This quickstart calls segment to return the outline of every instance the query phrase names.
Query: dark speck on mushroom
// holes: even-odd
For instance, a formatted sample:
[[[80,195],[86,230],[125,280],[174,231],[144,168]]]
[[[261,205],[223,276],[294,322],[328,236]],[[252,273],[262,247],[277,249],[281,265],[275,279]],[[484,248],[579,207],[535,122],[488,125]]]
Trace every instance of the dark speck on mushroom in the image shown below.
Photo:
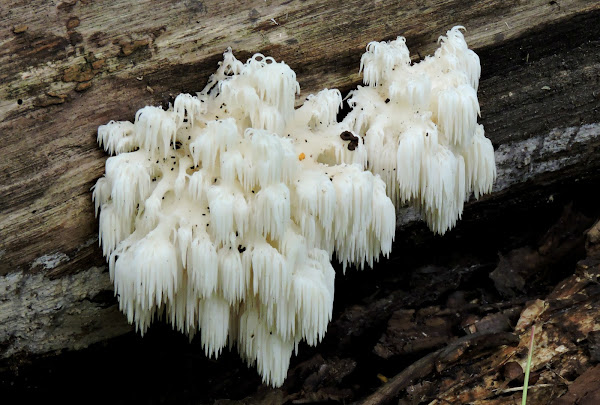
[[[348,150],[355,150],[358,145],[359,138],[349,131],[345,131],[340,134],[340,138],[344,141],[350,141],[348,144]]]

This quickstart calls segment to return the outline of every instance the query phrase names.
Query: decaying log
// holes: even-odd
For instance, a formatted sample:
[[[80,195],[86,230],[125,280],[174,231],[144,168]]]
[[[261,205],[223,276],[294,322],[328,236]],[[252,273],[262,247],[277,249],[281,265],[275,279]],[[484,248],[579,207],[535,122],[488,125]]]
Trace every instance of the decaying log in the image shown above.
[[[480,57],[483,71],[479,94],[483,124],[496,149],[498,179],[492,194],[466,206],[463,224],[444,238],[433,238],[409,209],[399,211],[396,255],[390,262],[415,260],[405,254],[416,244],[450,244],[479,239],[469,233],[481,222],[498,226],[509,220],[497,218],[508,212],[521,212],[520,222],[532,211],[562,206],[574,192],[581,196],[600,179],[600,57],[600,5],[596,0],[455,2],[433,1],[270,1],[240,2],[228,1],[134,2],[123,0],[110,3],[73,0],[58,2],[35,1],[18,3],[0,10],[0,235],[0,358],[82,348],[132,330],[118,311],[100,250],[89,188],[104,171],[105,155],[96,144],[96,128],[110,120],[131,120],[136,110],[146,105],[166,105],[180,92],[200,91],[228,45],[242,61],[256,51],[285,61],[295,70],[302,89],[298,104],[311,92],[336,87],[344,93],[359,84],[358,64],[367,42],[404,36],[415,60],[435,50],[437,37],[456,24],[465,25],[467,41]],[[399,307],[391,307],[380,301],[381,319],[359,317],[363,331],[388,320]],[[440,299],[423,287],[421,301],[392,300],[397,305],[422,309]],[[342,348],[354,340],[336,335],[353,307],[339,313],[329,332],[340,337]],[[476,266],[469,270],[443,269],[460,278],[482,270]],[[350,365],[326,359],[324,364],[346,370]],[[507,291],[520,294],[520,285],[506,285]],[[342,394],[329,392],[322,397],[343,398]],[[449,276],[447,294],[456,285]],[[363,294],[359,288],[348,294]]]
[[[480,307],[466,305],[450,306],[444,311],[437,308],[425,308],[421,310],[423,320],[409,319],[397,324],[392,316],[382,340],[398,329],[406,330],[408,339],[395,339],[396,342],[422,338],[416,334],[425,330],[420,324],[434,321],[450,313],[458,316],[454,323],[459,323],[467,334],[459,338],[450,336],[445,339],[450,343],[422,358],[393,378],[365,400],[364,404],[383,404],[392,403],[402,396],[401,404],[419,403],[427,397],[430,404],[516,404],[520,401],[532,324],[536,326],[535,330],[529,403],[546,403],[555,398],[565,397],[555,403],[579,403],[572,398],[598,396],[597,387],[578,387],[574,377],[581,375],[583,380],[596,378],[597,371],[583,372],[600,359],[596,356],[597,336],[600,330],[600,289],[597,281],[600,276],[600,255],[588,248],[588,258],[579,262],[575,274],[562,281],[543,299],[535,299],[524,305],[507,302],[511,310]],[[542,252],[548,249],[559,252],[566,244],[551,237],[558,229],[565,230],[565,222],[570,221],[570,231],[578,227],[571,222],[577,219],[567,209],[560,222],[549,231],[537,250]],[[598,222],[588,235],[591,240],[599,227]],[[477,311],[490,314],[482,317],[475,315]],[[538,273],[544,265],[538,263],[535,267]],[[427,380],[436,380],[439,384],[426,384]]]

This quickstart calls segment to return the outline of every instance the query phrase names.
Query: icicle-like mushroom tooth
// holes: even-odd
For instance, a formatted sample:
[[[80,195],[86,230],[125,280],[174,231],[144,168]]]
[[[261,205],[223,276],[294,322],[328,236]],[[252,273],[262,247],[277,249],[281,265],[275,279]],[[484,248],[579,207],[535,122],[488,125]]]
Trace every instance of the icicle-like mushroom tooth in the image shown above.
[[[472,190],[478,200],[481,195],[491,192],[497,174],[496,169],[493,146],[490,140],[484,136],[484,130],[482,125],[477,125],[471,144],[467,146],[464,156],[466,172],[466,179],[467,189],[469,194]]]
[[[175,148],[177,126],[173,114],[158,107],[147,106],[137,112],[135,119],[135,135],[137,143],[144,151],[154,153],[166,159],[170,151]]]
[[[133,216],[138,204],[146,199],[150,193],[150,174],[145,160],[142,155],[131,154],[122,154],[109,158],[106,163],[106,175],[110,179],[111,189],[110,197],[116,209],[125,216]]]
[[[150,314],[167,302],[173,302],[177,290],[181,282],[182,270],[178,261],[176,249],[169,241],[164,228],[158,228],[120,253],[120,257],[114,264],[112,263],[115,287],[115,293],[121,297],[120,302],[121,310],[127,314],[129,322],[135,322],[137,329],[144,331],[148,324]]]
[[[364,72],[363,80],[366,85],[375,86],[381,83],[382,79],[389,75],[394,68],[404,66],[410,64],[410,57],[408,49],[405,44],[406,41],[404,37],[399,37],[395,40],[387,42],[370,42],[367,46],[366,50],[361,59],[360,68],[359,72]]]
[[[430,134],[424,134],[419,131],[409,130],[401,134],[397,151],[397,164],[396,179],[398,183],[400,195],[403,202],[416,198],[420,195],[421,189],[421,160],[422,162],[425,146],[425,137]]]
[[[104,203],[101,207],[99,218],[99,243],[101,244],[104,256],[108,258],[120,242],[130,235],[132,231],[133,222],[131,217],[127,216],[121,214],[112,203]]]
[[[281,182],[261,189],[257,194],[254,205],[255,209],[254,215],[255,229],[265,237],[269,236],[273,239],[279,239],[283,237],[286,229],[289,225],[290,217],[290,192],[287,186]]]
[[[291,272],[285,257],[276,249],[269,245],[265,240],[254,245],[252,251],[252,271],[253,291],[263,305],[280,304],[288,299],[290,286]]]
[[[458,196],[454,193],[462,189],[456,185],[457,179],[464,179],[464,175],[458,175],[459,168],[464,174],[464,164],[460,164],[462,157],[459,160],[448,148],[442,147],[438,147],[431,151],[425,159],[422,168],[423,173],[421,189],[426,191],[421,194],[420,204],[427,222],[431,229],[436,233],[443,234],[449,229],[453,227],[462,213],[462,203],[460,207],[456,202],[464,196]]]
[[[284,173],[285,161],[290,158],[286,153],[286,141],[275,134],[261,130],[256,130],[249,128],[244,132],[244,137],[249,143],[249,151],[254,166],[255,184],[265,187],[271,184],[279,183],[283,180],[281,175]]]
[[[296,313],[298,318],[300,333],[310,346],[314,346],[323,338],[332,315],[333,303],[333,297],[325,277],[326,268],[323,268],[321,263],[313,259],[298,268],[292,279],[292,292],[295,302]]]
[[[381,179],[375,178],[373,187],[374,191],[374,197],[372,201],[373,205],[373,215],[370,229],[373,231],[373,239],[379,243],[379,249],[384,257],[388,257],[391,252],[393,240],[395,236],[396,222],[396,214],[394,205],[389,199],[383,198],[386,194],[386,185]],[[372,253],[377,255],[376,250]]]
[[[108,124],[102,125],[98,128],[97,140],[100,146],[111,155],[133,151],[136,146],[134,134],[135,131],[134,124],[128,121],[110,121]]]
[[[217,244],[223,243],[228,241],[231,234],[235,232],[234,223],[234,212],[235,194],[227,186],[215,185],[208,188],[207,193],[207,198],[209,206],[211,223],[212,228],[210,230]]]
[[[203,170],[197,170],[192,173],[189,177],[188,186],[188,196],[199,203],[202,203],[206,198],[206,193],[210,185],[210,174]]]
[[[174,104],[175,120],[179,129],[186,121],[190,126],[194,126],[194,121],[204,113],[206,113],[206,106],[198,98],[191,95],[181,93],[175,99]]]
[[[446,36],[441,36],[438,41],[441,45],[435,55],[438,56],[451,55],[455,57],[458,63],[455,67],[457,67],[464,71],[469,79],[469,83],[476,91],[478,88],[479,80],[481,72],[480,59],[476,53],[469,49],[463,34],[461,30],[465,30],[464,26],[455,26],[447,32]]]
[[[206,356],[218,358],[223,348],[226,346],[229,329],[229,321],[230,307],[227,301],[219,295],[213,295],[202,300],[199,305],[199,321],[201,340]]]
[[[238,350],[242,358],[246,361],[249,366],[253,366],[255,364],[258,354],[259,346],[258,339],[259,341],[258,331],[260,327],[259,313],[254,307],[248,307],[242,312],[239,321],[239,331]]]
[[[218,256],[217,251],[208,234],[201,230],[201,234],[197,236],[193,239],[187,252],[187,272],[190,284],[198,296],[202,298],[206,298],[210,296],[217,290],[218,282]]]
[[[453,87],[446,88],[438,93],[437,108],[437,123],[440,130],[452,145],[464,145],[469,143],[474,132],[478,117],[480,111],[475,89],[468,85],[462,85],[455,88]]]
[[[416,109],[422,109],[427,107],[430,101],[431,85],[431,80],[428,75],[415,69],[410,70],[406,69],[399,72],[405,73],[390,83],[388,90],[390,99],[396,101],[402,102]],[[406,74],[414,70],[414,74]]]
[[[294,202],[293,209],[296,215],[303,213],[313,215],[323,223],[329,224],[332,222],[335,210],[336,197],[336,193],[330,178],[322,172],[318,171],[304,171],[301,175],[295,185],[294,192]]]
[[[241,256],[237,249],[230,246],[225,246],[217,252],[218,260],[218,278],[220,294],[231,306],[245,300],[247,292],[247,286],[249,282],[250,273],[249,275],[242,264]]]
[[[92,199],[94,203],[95,217],[98,217],[99,208],[103,204],[107,203],[109,200],[112,187],[109,180],[104,176],[97,180],[96,184],[91,188],[92,192]]]
[[[342,105],[342,97],[340,91],[336,89],[324,89],[315,95],[311,94],[307,97],[304,103],[296,112],[294,118],[295,125],[307,126],[313,129],[322,126],[328,126],[337,123],[337,115]]]
[[[293,340],[284,340],[276,333],[263,326],[258,329],[257,334],[258,338],[257,369],[261,375],[264,383],[277,387],[281,386],[286,378],[289,367],[291,355],[294,348],[294,344]]]

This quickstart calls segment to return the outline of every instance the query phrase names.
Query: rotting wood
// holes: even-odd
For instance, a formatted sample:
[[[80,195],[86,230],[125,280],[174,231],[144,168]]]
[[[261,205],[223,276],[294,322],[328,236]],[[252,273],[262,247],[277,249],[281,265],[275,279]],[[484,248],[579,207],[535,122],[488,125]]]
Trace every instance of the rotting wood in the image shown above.
[[[399,395],[400,391],[404,389],[413,382],[418,380],[424,378],[435,370],[439,372],[444,370],[446,364],[440,367],[440,364],[453,362],[463,355],[467,348],[472,348],[479,350],[515,344],[518,343],[517,337],[508,332],[488,333],[481,333],[477,332],[458,339],[447,346],[431,353],[418,360],[388,382],[373,394],[364,400],[361,404],[368,405],[381,405],[390,403]]]
[[[404,405],[420,395],[433,404],[453,404],[472,403],[477,405],[511,403],[519,398],[518,384],[522,384],[531,328],[533,324],[537,325],[532,375],[534,380],[531,403],[541,403],[564,394],[573,375],[577,376],[594,361],[589,354],[596,345],[591,337],[600,330],[596,320],[600,310],[596,300],[600,291],[597,282],[600,272],[600,263],[594,239],[599,226],[597,222],[588,232],[588,258],[579,262],[575,274],[562,281],[544,299],[531,299],[528,303],[509,301],[503,303],[507,308],[472,305],[460,297],[448,299],[447,308],[431,307],[423,308],[416,314],[408,314],[406,309],[398,310],[389,322],[387,330],[374,351],[383,358],[410,353],[401,343],[421,341],[419,351],[425,352],[440,345],[437,341],[429,339],[428,325],[438,324],[440,318],[451,324],[440,329],[456,331],[459,324],[467,335],[459,337],[449,333],[442,348],[430,352],[391,379],[361,403],[370,404],[394,403],[400,396]],[[591,220],[576,213],[567,205],[558,222],[540,240],[535,251],[541,254],[552,252],[554,265],[561,262],[560,255],[573,250],[573,240],[581,247]],[[525,277],[530,281],[543,273],[548,264],[537,258],[531,264],[532,271]],[[494,339],[514,332],[514,344]],[[441,381],[437,384],[423,386],[418,380]],[[397,346],[384,350],[386,341],[394,342]],[[482,345],[469,343],[472,337],[475,343],[481,339]],[[522,254],[522,249],[516,249],[515,254]],[[500,264],[496,270],[505,268]],[[579,344],[588,339],[592,341]]]
[[[2,357],[23,351],[34,353],[78,347],[128,331],[123,324],[113,328],[114,313],[100,310],[105,302],[95,304],[94,296],[110,289],[106,273],[95,274],[105,265],[98,248],[89,188],[102,173],[106,155],[95,145],[95,128],[111,119],[132,119],[136,110],[147,104],[165,104],[181,91],[198,91],[213,71],[224,49],[230,45],[241,59],[259,51],[286,61],[297,73],[304,95],[328,86],[347,91],[359,83],[358,62],[367,42],[404,35],[415,58],[434,51],[436,39],[454,24],[466,25],[468,42],[482,57],[483,75],[480,90],[483,123],[497,150],[499,177],[494,193],[483,202],[505,204],[532,184],[547,188],[535,198],[548,199],[553,193],[553,185],[575,179],[597,179],[600,167],[595,158],[600,144],[599,94],[594,92],[600,72],[598,45],[600,6],[595,0],[551,2],[543,1],[515,2],[393,2],[254,2],[240,6],[237,2],[221,1],[136,4],[125,1],[107,5],[93,2],[60,3],[24,2],[0,12],[0,132],[2,136],[0,174],[0,285],[11,287],[15,276],[20,280],[20,291],[0,289],[0,300],[28,301],[34,309],[29,312],[17,304],[0,314]],[[36,294],[39,289],[49,288],[39,274],[62,285],[91,304],[82,307],[79,300],[54,290]],[[58,312],[75,331],[56,328],[56,315],[49,310],[57,299],[63,302]],[[95,320],[94,335],[79,321],[86,317]],[[51,327],[57,334],[50,345],[43,337]],[[415,216],[402,215],[399,222],[406,225]],[[47,296],[55,297],[50,302],[37,298]],[[80,277],[88,282],[75,283]]]

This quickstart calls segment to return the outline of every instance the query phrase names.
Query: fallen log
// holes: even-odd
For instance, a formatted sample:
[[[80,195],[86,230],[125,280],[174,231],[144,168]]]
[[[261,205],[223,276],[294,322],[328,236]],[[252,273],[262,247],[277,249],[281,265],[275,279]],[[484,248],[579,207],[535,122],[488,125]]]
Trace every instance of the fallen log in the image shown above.
[[[396,258],[411,261],[405,254],[415,245],[453,245],[467,239],[478,223],[498,223],[498,216],[510,212],[521,212],[512,221],[522,221],[534,210],[560,208],[573,194],[582,195],[599,181],[600,120],[598,82],[600,75],[600,6],[596,1],[532,1],[518,5],[513,2],[382,2],[375,4],[360,2],[262,2],[241,6],[231,1],[209,2],[152,3],[152,8],[123,1],[110,5],[84,1],[59,3],[31,2],[3,11],[0,34],[0,131],[2,138],[0,168],[0,357],[7,359],[68,349],[79,349],[132,331],[118,311],[99,246],[89,189],[103,171],[105,156],[95,143],[96,128],[110,119],[132,120],[135,111],[145,105],[168,104],[177,93],[199,91],[229,45],[241,60],[257,51],[284,61],[296,71],[302,90],[298,103],[309,93],[328,86],[346,92],[360,83],[357,64],[367,42],[404,35],[415,60],[433,51],[438,36],[457,23],[467,27],[466,39],[481,58],[483,72],[479,93],[483,124],[496,149],[498,179],[492,194],[467,205],[463,223],[445,239],[433,238],[409,208],[399,211]]]

